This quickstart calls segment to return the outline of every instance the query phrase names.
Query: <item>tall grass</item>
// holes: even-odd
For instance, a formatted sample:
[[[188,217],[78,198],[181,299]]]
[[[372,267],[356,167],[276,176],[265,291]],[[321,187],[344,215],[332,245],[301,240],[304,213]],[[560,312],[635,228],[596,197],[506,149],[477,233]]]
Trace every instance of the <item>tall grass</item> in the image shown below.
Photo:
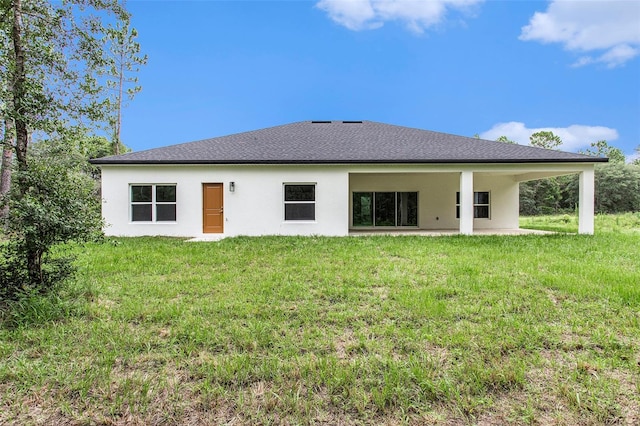
[[[595,227],[598,232],[603,233],[623,233],[640,234],[640,212],[628,212],[619,214],[597,214],[595,217]],[[578,216],[575,214],[563,214],[561,215],[539,216],[525,216],[520,218],[520,226],[524,228],[544,230],[558,232],[563,232],[576,233],[578,230]]]
[[[32,301],[2,319],[0,342],[0,423],[281,424],[463,424],[467,423],[566,424],[632,423],[640,416],[639,381],[640,238],[633,232],[615,232],[599,227],[595,236],[559,235],[503,236],[311,238],[282,237],[234,238],[215,243],[186,243],[180,239],[160,238],[113,239],[107,244],[78,247],[81,274],[55,298]],[[619,223],[635,223],[624,215]]]

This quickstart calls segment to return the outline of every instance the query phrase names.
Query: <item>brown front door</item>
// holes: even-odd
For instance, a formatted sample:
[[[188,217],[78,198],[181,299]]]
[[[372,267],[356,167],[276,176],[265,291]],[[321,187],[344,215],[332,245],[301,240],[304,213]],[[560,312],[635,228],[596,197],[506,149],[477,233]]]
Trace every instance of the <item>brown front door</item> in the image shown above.
[[[205,183],[203,186],[203,233],[223,233],[223,183]]]

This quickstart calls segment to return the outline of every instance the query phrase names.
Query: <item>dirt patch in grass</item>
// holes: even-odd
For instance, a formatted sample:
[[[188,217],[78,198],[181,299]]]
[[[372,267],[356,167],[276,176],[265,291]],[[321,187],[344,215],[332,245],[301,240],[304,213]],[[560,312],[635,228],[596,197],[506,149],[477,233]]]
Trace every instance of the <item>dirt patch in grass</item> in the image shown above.
[[[371,290],[374,295],[381,301],[388,299],[389,292],[389,288],[384,286],[377,286],[375,287],[371,287]]]
[[[343,333],[336,337],[333,344],[335,348],[335,352],[338,359],[346,359],[350,357],[349,351],[356,346],[357,341],[355,337],[352,329],[348,328],[343,331]]]
[[[424,351],[431,356],[432,362],[437,366],[441,368],[445,368],[449,364],[451,357],[451,353],[447,348],[428,342],[424,343]]]
[[[535,403],[529,411],[538,424],[571,424],[582,425],[615,424],[636,425],[640,416],[640,396],[638,392],[638,375],[621,368],[613,368],[603,369],[598,366],[596,361],[590,362],[582,360],[594,352],[581,347],[567,351],[557,350],[553,351],[547,350],[541,352],[542,365],[527,372],[528,385],[527,389],[530,396],[535,396]]]

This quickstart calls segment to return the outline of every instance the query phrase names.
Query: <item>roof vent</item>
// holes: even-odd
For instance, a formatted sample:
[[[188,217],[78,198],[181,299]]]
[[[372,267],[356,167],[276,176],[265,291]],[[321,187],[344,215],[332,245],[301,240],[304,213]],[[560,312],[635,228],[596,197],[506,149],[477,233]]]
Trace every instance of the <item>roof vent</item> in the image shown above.
[[[342,121],[343,124],[361,124],[364,122],[360,121]]]
[[[311,121],[311,123],[316,124],[329,124],[332,122],[330,121]]]

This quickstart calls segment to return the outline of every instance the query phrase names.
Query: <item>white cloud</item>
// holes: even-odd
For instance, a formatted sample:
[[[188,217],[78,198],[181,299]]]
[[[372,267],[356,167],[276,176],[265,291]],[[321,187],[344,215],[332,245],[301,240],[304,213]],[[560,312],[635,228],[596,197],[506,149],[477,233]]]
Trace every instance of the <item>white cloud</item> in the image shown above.
[[[578,59],[572,66],[582,66],[593,63],[603,63],[612,68],[623,64],[640,53],[640,0],[613,0],[609,1],[599,0],[590,1],[562,0],[554,0],[548,6],[546,12],[536,12],[530,20],[529,24],[523,27],[519,40],[530,41],[538,41],[544,43],[562,43],[567,50],[578,52],[597,52],[592,56],[584,56]]]
[[[591,143],[600,140],[606,140],[610,142],[618,138],[618,133],[616,129],[600,126],[573,125],[566,127],[555,127],[527,128],[523,122],[510,122],[506,123],[499,123],[495,125],[490,129],[480,134],[481,139],[495,140],[501,136],[506,136],[511,140],[523,145],[528,145],[530,136],[534,133],[541,131],[550,131],[561,138],[563,143],[560,149],[567,151],[576,151],[580,149],[589,147]]]
[[[369,0],[350,0],[346,1],[326,0],[321,0],[316,6],[328,13],[331,19],[349,29],[353,30],[370,29],[379,27],[383,24],[376,21],[376,15]]]
[[[634,57],[638,55],[640,49],[627,45],[629,44],[622,44],[614,47],[609,50],[602,55],[596,60],[599,62],[604,62],[611,68],[618,66],[623,64]],[[640,27],[640,20],[638,24]]]
[[[351,30],[375,29],[381,27],[386,21],[402,21],[412,32],[421,33],[426,29],[442,22],[448,10],[453,9],[464,11],[484,0],[320,0],[315,6],[328,13],[329,17],[337,23]]]

